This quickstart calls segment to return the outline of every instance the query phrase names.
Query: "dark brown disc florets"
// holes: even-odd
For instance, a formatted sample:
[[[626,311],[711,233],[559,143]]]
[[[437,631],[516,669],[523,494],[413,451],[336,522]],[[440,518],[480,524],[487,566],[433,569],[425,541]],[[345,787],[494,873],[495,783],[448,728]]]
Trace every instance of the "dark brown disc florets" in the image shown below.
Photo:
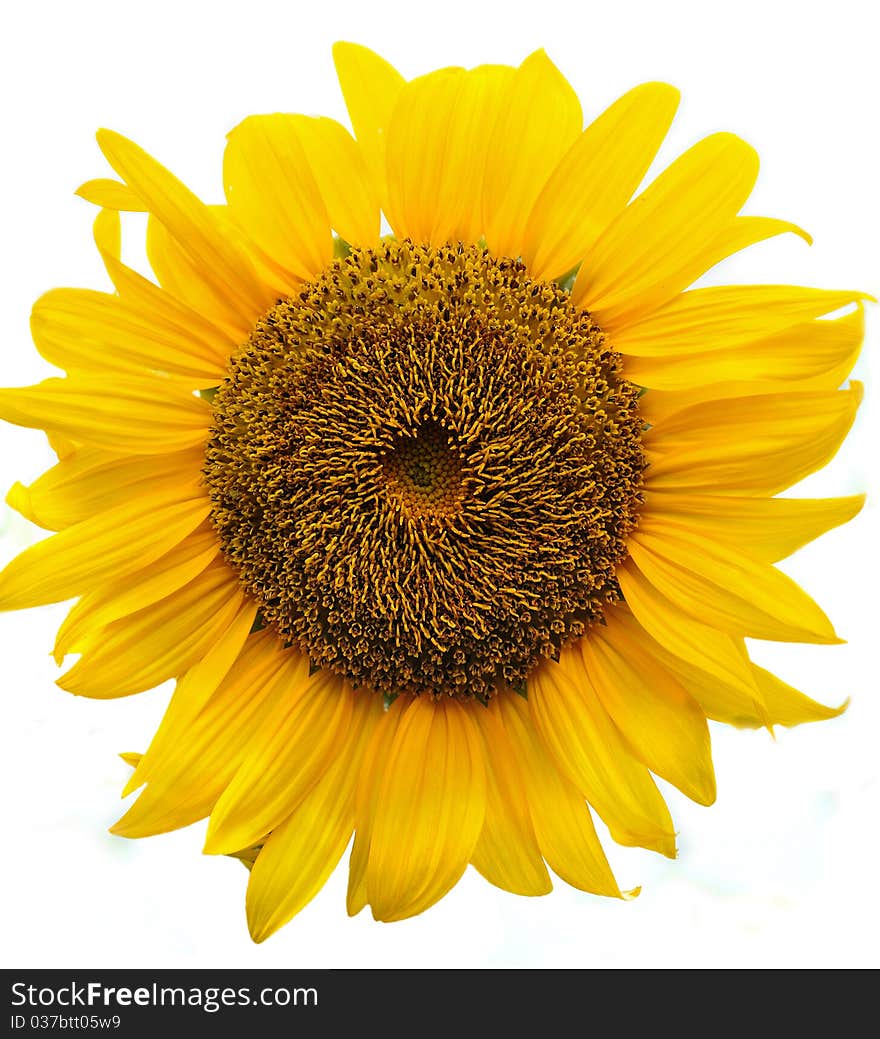
[[[282,301],[263,318],[234,361],[214,400],[215,417],[204,466],[222,551],[260,605],[263,620],[320,665],[389,695],[407,693],[486,698],[505,686],[521,687],[531,669],[600,616],[604,604],[620,597],[614,574],[639,505],[643,468],[636,389],[620,377],[619,359],[600,331],[557,285],[531,280],[522,264],[471,246],[426,247],[404,242],[353,251],[295,296]]]

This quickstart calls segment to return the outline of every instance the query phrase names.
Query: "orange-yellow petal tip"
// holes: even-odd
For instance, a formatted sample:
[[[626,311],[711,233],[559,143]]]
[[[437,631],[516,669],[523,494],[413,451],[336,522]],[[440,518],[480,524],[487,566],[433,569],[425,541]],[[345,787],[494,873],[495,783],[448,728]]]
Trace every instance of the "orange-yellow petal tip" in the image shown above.
[[[815,243],[812,235],[804,229],[795,224],[791,224],[790,227],[791,232],[801,238],[808,246],[812,246]]]
[[[139,147],[130,139],[116,131],[101,127],[96,133],[96,140],[103,154],[110,164],[115,167],[114,159],[119,155],[120,149],[127,149],[136,148],[140,151]]]
[[[364,45],[349,41],[336,41],[331,47],[334,63],[338,68],[339,64],[360,57],[365,57],[372,61],[379,62],[390,67],[390,64],[376,52]]]
[[[103,151],[105,143],[109,143],[122,136],[115,131],[102,127],[95,132],[95,138],[99,146]]]
[[[35,522],[31,505],[31,497],[26,487],[18,481],[10,487],[5,499],[6,503],[13,509],[31,522]]]
[[[120,796],[123,800],[145,783],[141,778],[137,770],[132,773],[122,790]],[[135,769],[137,769],[137,764],[134,765]]]
[[[258,927],[249,920],[248,925],[249,934],[252,941],[257,945],[261,944],[274,933],[277,928],[270,929],[264,926]]]

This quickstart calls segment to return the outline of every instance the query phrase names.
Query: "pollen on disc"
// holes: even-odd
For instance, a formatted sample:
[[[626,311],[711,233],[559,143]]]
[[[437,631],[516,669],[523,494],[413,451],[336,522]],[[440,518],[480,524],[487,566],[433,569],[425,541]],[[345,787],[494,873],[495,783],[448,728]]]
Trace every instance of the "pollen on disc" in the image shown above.
[[[533,667],[584,631],[620,593],[614,574],[639,510],[644,463],[637,390],[622,377],[619,358],[605,336],[558,285],[531,280],[522,264],[473,246],[426,247],[404,241],[352,252],[265,315],[238,353],[214,399],[214,419],[204,471],[223,552],[259,605],[263,620],[314,661],[380,693],[485,698],[523,683]]]

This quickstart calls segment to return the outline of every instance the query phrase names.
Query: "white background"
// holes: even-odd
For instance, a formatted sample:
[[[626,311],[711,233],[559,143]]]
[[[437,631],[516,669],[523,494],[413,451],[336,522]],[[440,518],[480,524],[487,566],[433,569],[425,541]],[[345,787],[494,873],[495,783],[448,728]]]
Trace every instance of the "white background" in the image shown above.
[[[855,522],[797,555],[784,565],[825,606],[848,645],[834,648],[757,646],[753,655],[814,696],[832,704],[852,695],[851,710],[838,721],[777,734],[712,729],[720,797],[712,809],[699,808],[668,790],[681,844],[676,863],[607,843],[622,886],[644,885],[633,904],[599,900],[558,883],[553,895],[529,901],[494,890],[472,871],[441,904],[415,920],[386,926],[345,916],[345,866],[299,918],[260,948],[248,940],[242,907],[247,872],[235,861],[200,856],[203,826],[135,843],[112,837],[105,830],[124,809],[117,795],[128,773],[116,752],[144,749],[167,701],[167,688],[117,702],[76,700],[53,685],[57,672],[48,654],[63,606],[0,616],[3,792],[2,965],[22,967],[472,967],[877,966],[878,764],[877,597],[877,506],[871,503]],[[409,76],[448,64],[514,63],[543,45],[580,93],[588,119],[637,81],[663,78],[682,87],[684,102],[657,168],[708,131],[734,130],[759,147],[763,171],[747,212],[793,219],[815,234],[812,250],[793,237],[759,245],[713,274],[714,281],[770,281],[859,288],[878,294],[877,6],[874,2],[592,3],[441,2],[435,4],[219,2],[44,2],[12,5],[5,14],[1,66],[3,107],[1,385],[26,384],[50,374],[29,343],[28,316],[32,299],[57,284],[108,288],[90,243],[92,208],[71,193],[84,180],[107,173],[92,134],[103,125],[133,136],[209,201],[220,201],[223,134],[248,113],[287,110],[346,117],[331,63],[330,44],[339,37],[372,45]],[[852,435],[832,466],[797,489],[806,496],[877,490],[877,312],[870,314],[868,346],[856,374],[867,383],[867,400]],[[51,462],[40,433],[0,427],[0,486],[29,481]],[[38,537],[37,531],[3,506],[0,530],[0,564]]]

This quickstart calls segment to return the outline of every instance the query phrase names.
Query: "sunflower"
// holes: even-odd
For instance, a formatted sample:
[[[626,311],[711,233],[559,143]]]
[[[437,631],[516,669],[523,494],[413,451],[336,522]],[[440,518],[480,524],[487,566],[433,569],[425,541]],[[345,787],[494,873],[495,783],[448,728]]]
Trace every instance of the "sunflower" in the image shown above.
[[[739,215],[758,174],[755,150],[729,132],[700,139],[633,199],[676,113],[678,91],[656,81],[635,87],[585,127],[575,92],[541,50],[516,67],[446,68],[409,81],[367,48],[338,43],[334,57],[355,136],[332,119],[280,114],[248,117],[229,134],[224,160],[225,205],[206,205],[134,142],[104,130],[97,141],[118,178],[90,180],[78,193],[98,207],[94,238],[115,290],[55,289],[36,301],[31,325],[37,350],[65,376],[0,393],[0,417],[47,433],[59,461],[29,487],[13,486],[9,504],[53,535],[27,549],[0,575],[0,603],[6,610],[77,599],[57,635],[54,657],[79,656],[58,684],[75,695],[125,697],[175,679],[171,702],[124,792],[142,791],[112,831],[133,839],[209,819],[205,852],[238,856],[251,868],[246,903],[252,937],[261,942],[317,894],[352,840],[347,908],[388,922],[416,915],[443,898],[471,863],[492,885],[525,896],[550,892],[550,870],[579,890],[623,898],[594,828],[594,812],[618,843],[676,855],[676,831],[654,775],[703,805],[716,797],[707,720],[745,727],[789,726],[839,715],[749,661],[745,638],[830,644],[840,641],[822,610],[773,564],[860,510],[862,496],[815,500],[776,496],[831,460],[854,419],[862,390],[846,381],[863,340],[863,293],[778,285],[688,286],[727,256],[775,234],[807,234],[784,220]],[[151,280],[120,261],[120,213],[146,212]]]

